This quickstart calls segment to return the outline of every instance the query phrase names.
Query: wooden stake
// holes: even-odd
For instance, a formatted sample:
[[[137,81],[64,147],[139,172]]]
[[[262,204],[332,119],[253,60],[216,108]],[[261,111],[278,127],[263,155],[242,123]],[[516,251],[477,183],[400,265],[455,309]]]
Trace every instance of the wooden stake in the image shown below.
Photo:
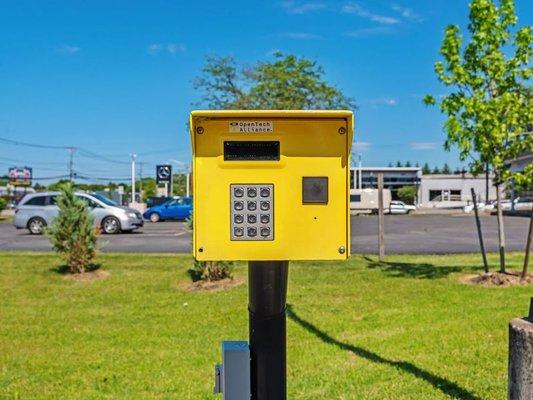
[[[524,279],[527,277],[530,251],[532,239],[533,221],[533,209],[530,214],[530,219],[529,230],[527,239],[526,243],[525,256],[523,268],[522,273],[522,279]]]
[[[482,255],[484,266],[485,273],[489,273],[489,268],[487,260],[486,253],[484,245],[482,232],[481,227],[478,210],[477,200],[474,188],[471,188],[471,192],[474,208],[476,222],[478,234]]]
[[[379,257],[379,261],[383,260],[385,255],[384,234],[384,210],[383,187],[383,173],[378,173],[378,235]]]

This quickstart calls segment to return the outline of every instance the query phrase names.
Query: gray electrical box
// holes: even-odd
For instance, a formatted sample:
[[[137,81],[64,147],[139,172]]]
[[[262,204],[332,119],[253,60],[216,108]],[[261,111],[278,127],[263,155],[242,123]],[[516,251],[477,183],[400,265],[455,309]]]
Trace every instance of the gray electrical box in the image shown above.
[[[248,343],[245,341],[224,341],[222,344],[222,356],[223,364],[215,366],[215,384],[214,393],[223,393],[223,400],[249,400],[251,395],[250,380],[250,355]]]

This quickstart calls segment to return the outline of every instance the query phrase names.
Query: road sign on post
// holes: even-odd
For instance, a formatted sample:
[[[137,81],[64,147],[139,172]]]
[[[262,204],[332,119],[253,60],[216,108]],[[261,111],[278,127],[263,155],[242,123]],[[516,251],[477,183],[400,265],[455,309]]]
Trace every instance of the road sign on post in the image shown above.
[[[289,260],[346,260],[350,251],[349,190],[350,152],[353,134],[353,114],[349,111],[193,111],[190,123],[193,154],[193,182],[194,192],[193,251],[195,258],[201,261],[236,260],[249,260],[249,297],[251,376],[251,398],[255,400],[281,400],[286,398],[286,362],[285,319],[288,267]]]

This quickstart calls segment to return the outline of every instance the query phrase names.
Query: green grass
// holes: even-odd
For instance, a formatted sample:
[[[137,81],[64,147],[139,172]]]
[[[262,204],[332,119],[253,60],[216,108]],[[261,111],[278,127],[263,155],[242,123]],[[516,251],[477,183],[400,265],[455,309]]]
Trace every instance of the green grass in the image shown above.
[[[189,280],[186,271],[191,262],[188,256],[104,254],[98,260],[111,275],[105,280],[86,282],[67,281],[54,270],[61,264],[53,254],[19,253],[0,253],[0,399],[212,399],[213,367],[220,359],[220,340],[247,339],[247,285],[220,292],[185,292],[179,288]],[[459,274],[479,271],[479,255],[452,255],[448,256],[390,256],[384,265],[358,255],[345,263],[326,262],[292,263],[290,268],[288,338],[288,399],[501,399],[506,397],[507,361],[507,326],[509,319],[527,314],[531,287],[494,288],[490,289],[462,285],[457,281]],[[508,263],[517,270],[521,262],[521,254],[511,254]],[[239,264],[234,273],[246,278],[246,264]],[[496,257],[491,255],[491,262],[496,265]]]

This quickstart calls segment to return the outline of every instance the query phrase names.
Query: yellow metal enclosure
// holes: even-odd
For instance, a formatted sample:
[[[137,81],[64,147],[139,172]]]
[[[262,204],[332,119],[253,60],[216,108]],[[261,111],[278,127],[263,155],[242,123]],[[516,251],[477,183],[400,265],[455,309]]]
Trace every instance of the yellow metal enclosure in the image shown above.
[[[189,119],[193,153],[193,250],[195,258],[202,261],[227,260],[329,260],[347,259],[350,250],[349,190],[350,168],[350,153],[353,134],[353,113],[349,111],[248,111],[193,111]]]

